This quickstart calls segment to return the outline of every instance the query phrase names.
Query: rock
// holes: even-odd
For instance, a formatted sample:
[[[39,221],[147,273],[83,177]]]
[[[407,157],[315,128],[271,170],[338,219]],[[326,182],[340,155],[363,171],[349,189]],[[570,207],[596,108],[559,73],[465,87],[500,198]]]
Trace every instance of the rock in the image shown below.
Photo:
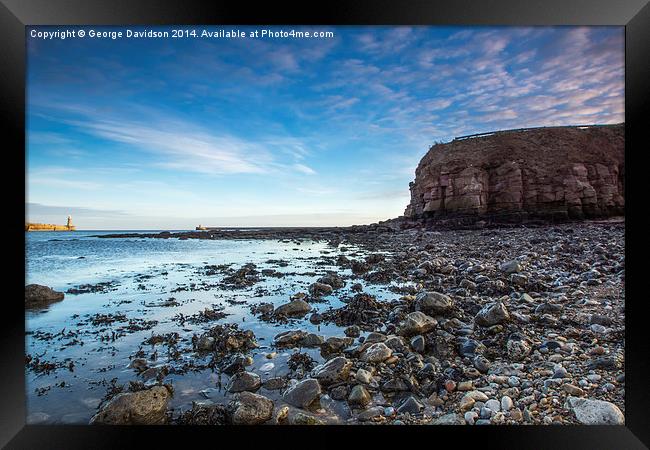
[[[473,382],[471,381],[461,381],[457,383],[456,388],[459,391],[469,391],[474,389]]]
[[[276,414],[276,423],[281,423],[285,421],[287,419],[289,411],[289,407],[285,405],[284,407],[279,408]]]
[[[91,418],[90,424],[125,425],[153,425],[166,423],[167,419],[166,415],[168,402],[171,396],[169,390],[163,386],[155,386],[146,390],[118,394],[102,407],[99,412]]]
[[[307,336],[307,332],[300,330],[291,330],[280,333],[274,337],[274,344],[279,347],[296,346],[300,345],[300,342]]]
[[[261,385],[261,380],[258,374],[248,372],[238,372],[232,376],[228,385],[227,390],[232,393],[247,391],[256,391]]]
[[[321,393],[321,388],[317,379],[309,378],[301,381],[292,387],[291,387],[283,394],[283,398],[286,403],[301,408],[306,407],[319,397]]]
[[[44,308],[52,303],[62,301],[64,298],[65,294],[54,290],[46,286],[35,284],[30,284],[25,286],[25,308],[31,309],[34,308]]]
[[[342,381],[347,381],[352,364],[347,358],[340,356],[341,357],[336,357],[314,368],[312,372],[312,377],[318,380],[323,385],[327,385]]]
[[[418,414],[424,409],[424,405],[413,396],[409,396],[397,409],[397,412],[402,414],[407,413],[414,414]]]
[[[392,350],[383,343],[379,342],[372,345],[365,350],[362,354],[360,359],[365,362],[375,363],[379,363],[384,361],[389,358],[392,354]]]
[[[375,406],[377,407],[372,407],[367,409],[367,410],[361,412],[356,418],[360,421],[368,421],[380,416],[385,412],[384,408],[380,406]]]
[[[434,329],[437,325],[437,321],[433,318],[419,311],[409,313],[399,328],[398,334],[408,336],[426,333]]]
[[[410,185],[411,199],[404,213],[405,220],[417,221],[427,219],[444,223],[452,222],[458,215],[457,223],[466,223],[469,216],[476,222],[488,219],[492,221],[513,221],[533,217],[543,219],[624,215],[624,124],[602,127],[591,127],[580,129],[573,127],[544,128],[502,132],[434,145],[418,164],[414,182]]]
[[[464,425],[465,421],[464,417],[459,415],[455,413],[448,413],[436,419],[431,422],[432,425]]]
[[[372,380],[372,376],[371,372],[368,371],[363,369],[359,369],[356,373],[355,378],[358,381],[365,384],[370,384]]]
[[[568,393],[569,395],[579,397],[584,395],[584,391],[580,388],[571,384],[564,384],[562,387],[564,391]]]
[[[503,396],[500,403],[501,409],[502,411],[506,412],[510,410],[514,407],[514,404],[512,398],[508,396]]]
[[[223,359],[220,363],[221,371],[227,375],[231,376],[238,372],[243,371],[247,365],[253,364],[251,358],[240,353],[235,353]]]
[[[198,351],[212,351],[215,345],[215,338],[211,336],[203,335],[199,337],[199,338],[196,346]]]
[[[516,260],[512,260],[501,264],[498,269],[507,274],[510,274],[519,272],[523,269],[522,268],[521,264]]]
[[[342,277],[334,273],[330,273],[318,279],[317,282],[326,285],[328,285],[335,290],[345,287],[345,282]]]
[[[487,305],[478,312],[474,319],[476,324],[485,327],[493,326],[507,321],[511,318],[504,304],[500,302],[496,302]]]
[[[317,313],[312,313],[309,319],[312,324],[319,324],[321,323],[323,319],[321,314]]]
[[[311,415],[299,412],[292,418],[292,423],[295,425],[323,425],[324,423],[323,421]]]
[[[272,401],[264,396],[247,392],[241,392],[235,400],[231,404],[231,420],[234,425],[259,425],[271,419],[273,414],[274,405]]]
[[[624,415],[617,406],[612,403],[606,401],[574,397],[570,396],[567,400],[567,405],[575,415],[577,420],[583,424],[590,425],[624,425]]]
[[[348,327],[344,330],[344,334],[349,337],[359,337],[361,333],[361,331],[359,327],[355,325]]]
[[[478,414],[474,411],[469,411],[465,413],[464,418],[468,425],[474,425],[475,422],[478,417]]]
[[[322,352],[326,354],[339,353],[352,344],[355,341],[351,338],[347,337],[344,338],[340,337],[329,337],[321,346]]]
[[[390,379],[382,385],[380,389],[385,392],[400,392],[407,391],[410,389],[402,379]]]
[[[482,355],[478,355],[474,357],[473,362],[474,367],[480,372],[484,374],[487,373],[490,368],[491,364],[489,360]]]
[[[320,336],[313,333],[309,333],[303,338],[299,342],[300,346],[310,348],[317,347],[321,346],[324,342],[324,337]]]
[[[423,336],[421,335],[417,335],[411,339],[410,344],[414,351],[418,353],[423,353],[425,349],[425,340]]]
[[[500,411],[501,409],[501,405],[500,401],[493,399],[491,399],[486,402],[485,403],[485,407],[490,409],[491,411],[496,412]]]
[[[459,345],[458,347],[460,355],[464,357],[473,357],[477,354],[485,350],[485,346],[479,342],[475,340],[467,338],[461,338],[459,341]]]
[[[348,390],[346,386],[345,385],[342,385],[335,387],[330,390],[330,397],[335,400],[345,400],[348,394]]]
[[[262,385],[265,389],[270,390],[276,390],[283,389],[286,385],[286,380],[282,378],[278,377],[273,377],[263,382]]]
[[[558,379],[567,378],[569,375],[567,371],[564,367],[560,366],[557,366],[554,371],[552,378]]]
[[[507,341],[506,346],[507,353],[509,358],[514,361],[520,361],[530,354],[532,347],[525,338],[524,338],[517,335],[513,336]]]
[[[436,292],[430,292],[422,291],[416,297],[416,301],[415,305],[416,311],[421,311],[430,315],[445,315],[449,313],[453,310],[453,302],[449,296]]]
[[[333,291],[333,287],[328,284],[317,282],[309,285],[309,293],[314,297],[318,297],[331,294]]]
[[[369,393],[363,385],[355,385],[352,389],[348,398],[348,402],[351,406],[364,407],[371,402],[371,397]]]
[[[274,315],[283,315],[287,316],[298,315],[303,315],[311,311],[312,307],[305,301],[301,299],[294,299],[289,302],[278,307],[274,310]]]

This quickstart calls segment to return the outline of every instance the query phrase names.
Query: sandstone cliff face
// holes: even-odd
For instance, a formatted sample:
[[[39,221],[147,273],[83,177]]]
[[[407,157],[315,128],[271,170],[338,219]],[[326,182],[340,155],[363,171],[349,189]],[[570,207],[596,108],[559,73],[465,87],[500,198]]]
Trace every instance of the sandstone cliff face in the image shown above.
[[[455,217],[491,218],[517,221],[524,219],[569,219],[604,217],[624,214],[624,124],[610,126],[545,128],[520,131],[504,131],[485,136],[457,140],[444,144],[435,144],[422,159],[416,170],[415,181],[410,184],[411,200],[404,214],[407,219],[432,219],[443,220]]]

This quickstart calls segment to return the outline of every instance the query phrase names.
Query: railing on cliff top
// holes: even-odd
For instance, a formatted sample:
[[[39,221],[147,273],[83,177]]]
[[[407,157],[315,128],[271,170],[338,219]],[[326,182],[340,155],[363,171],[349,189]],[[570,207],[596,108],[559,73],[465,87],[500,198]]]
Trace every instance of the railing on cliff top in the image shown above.
[[[584,125],[551,126],[530,127],[526,128],[522,128],[506,130],[502,130],[472,134],[463,136],[455,137],[452,141],[462,140],[495,134],[503,134],[507,133],[527,131],[545,129],[568,128],[573,128],[580,129],[602,127],[611,127],[616,126],[623,125],[623,123],[619,123],[617,124],[606,124]]]

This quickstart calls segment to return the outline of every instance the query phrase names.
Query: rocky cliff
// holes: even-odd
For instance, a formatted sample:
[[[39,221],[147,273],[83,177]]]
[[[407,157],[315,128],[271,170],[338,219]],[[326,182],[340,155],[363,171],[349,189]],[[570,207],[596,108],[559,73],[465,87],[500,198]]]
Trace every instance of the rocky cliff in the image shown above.
[[[458,138],[448,143],[434,145],[422,159],[417,167],[415,181],[410,183],[411,199],[404,214],[406,219],[441,221],[474,221],[478,220],[519,221],[532,219],[555,220],[605,217],[624,214],[624,124],[581,127],[558,127],[503,131],[471,137]]]

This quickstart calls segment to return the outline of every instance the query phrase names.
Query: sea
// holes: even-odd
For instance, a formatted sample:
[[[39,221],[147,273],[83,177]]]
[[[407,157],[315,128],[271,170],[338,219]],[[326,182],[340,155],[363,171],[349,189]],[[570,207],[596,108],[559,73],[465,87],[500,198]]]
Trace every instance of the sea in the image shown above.
[[[286,302],[297,292],[307,292],[308,286],[329,270],[344,276],[351,272],[336,265],[338,255],[363,258],[364,250],[345,244],[334,246],[325,241],[302,240],[247,240],[231,239],[221,240],[129,237],[125,238],[99,238],[103,234],[126,233],[156,233],[162,230],[119,231],[31,232],[25,234],[25,284],[41,284],[66,293],[64,299],[44,309],[25,312],[27,424],[87,424],[111,390],[142,378],[129,364],[137,354],[146,358],[150,367],[160,367],[169,363],[166,347],[144,343],[155,334],[179,333],[181,347],[191,347],[191,338],[218,324],[237,323],[240,329],[253,331],[260,346],[251,353],[253,364],[246,369],[259,374],[262,380],[288,374],[287,359],[296,351],[307,353],[318,363],[324,360],[318,349],[274,349],[273,336],[283,331],[300,329],[325,336],[344,336],[343,329],[333,324],[312,325],[308,316],[282,324],[265,322],[249,310],[251,305],[264,302],[277,306]],[[224,390],[229,377],[209,368],[180,374],[171,373],[163,380],[174,387],[170,407],[174,414],[190,409],[194,402],[226,403],[231,395]],[[225,275],[206,271],[207,266],[226,266],[235,269],[254,263],[258,272],[269,268],[285,276],[263,276],[255,285],[234,289],[218,285]],[[314,313],[341,307],[353,294],[348,280],[346,286],[312,304]],[[179,313],[188,318],[206,309],[220,309],[228,315],[222,319],[201,323],[180,323]],[[364,291],[385,302],[400,297],[387,285],[365,285],[363,280],[354,280],[364,285]],[[332,415],[345,422],[349,414],[344,405],[332,403]],[[262,388],[259,393],[275,400],[280,393]],[[200,357],[190,351],[181,356],[189,362]],[[266,356],[274,351],[278,354],[271,360]],[[35,357],[41,364],[35,371]],[[99,284],[102,289],[88,289]]]

